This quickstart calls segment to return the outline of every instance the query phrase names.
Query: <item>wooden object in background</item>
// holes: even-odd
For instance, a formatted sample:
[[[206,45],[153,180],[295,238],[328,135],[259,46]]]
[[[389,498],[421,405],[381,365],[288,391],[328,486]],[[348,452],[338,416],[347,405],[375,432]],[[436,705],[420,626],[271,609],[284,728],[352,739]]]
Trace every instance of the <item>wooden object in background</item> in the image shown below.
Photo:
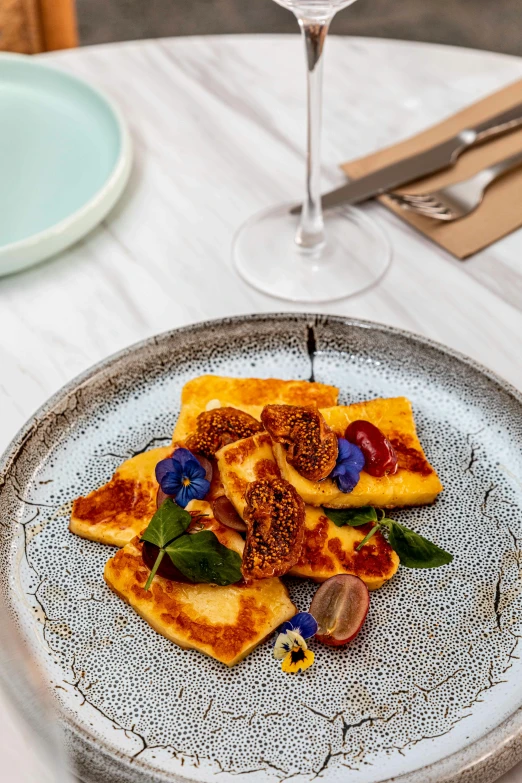
[[[78,45],[78,40],[75,7],[74,0],[0,0],[0,51],[8,51],[31,54],[59,49],[71,48]]]

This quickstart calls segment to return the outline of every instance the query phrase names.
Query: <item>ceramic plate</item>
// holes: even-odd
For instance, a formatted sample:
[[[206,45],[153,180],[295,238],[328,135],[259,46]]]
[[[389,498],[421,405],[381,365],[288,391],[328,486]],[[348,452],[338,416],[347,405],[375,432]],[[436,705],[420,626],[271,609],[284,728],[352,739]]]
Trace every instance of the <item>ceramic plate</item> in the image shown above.
[[[201,781],[311,781],[369,783],[391,779],[405,781],[491,781],[521,756],[522,674],[519,639],[522,633],[522,398],[514,389],[471,361],[426,340],[384,326],[335,317],[288,314],[243,317],[191,326],[154,338],[109,359],[66,387],[41,409],[12,444],[3,461],[0,483],[1,587],[13,615],[43,668],[55,695],[82,780],[112,783],[187,779]],[[422,442],[446,489],[434,507],[394,512],[394,516],[455,554],[453,565],[428,571],[401,569],[393,580],[371,596],[370,616],[357,639],[343,650],[314,645],[317,663],[303,676],[283,675],[268,641],[232,670],[196,652],[181,650],[160,636],[105,586],[101,572],[114,549],[74,537],[67,530],[69,502],[107,481],[117,466],[129,456],[169,440],[176,419],[182,384],[203,372],[242,376],[313,379],[338,385],[342,404],[378,396],[407,395],[412,401]],[[311,583],[288,579],[291,596],[300,609],[308,608],[314,587]]]
[[[77,78],[43,64],[39,58],[3,53],[0,59],[0,275],[14,272],[53,255],[78,240],[102,220],[118,199],[128,179],[131,163],[131,143],[127,127],[118,109],[107,97]]]

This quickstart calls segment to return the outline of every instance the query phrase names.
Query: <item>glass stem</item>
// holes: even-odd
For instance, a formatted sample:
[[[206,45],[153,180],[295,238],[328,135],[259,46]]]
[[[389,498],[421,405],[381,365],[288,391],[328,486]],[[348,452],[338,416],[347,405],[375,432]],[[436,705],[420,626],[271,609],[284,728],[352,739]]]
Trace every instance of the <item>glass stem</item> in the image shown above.
[[[321,201],[321,181],[320,139],[321,131],[323,49],[331,19],[315,21],[298,18],[299,24],[304,38],[307,69],[307,150],[306,191],[300,221],[295,240],[301,248],[312,251],[319,249],[324,245],[325,237]]]

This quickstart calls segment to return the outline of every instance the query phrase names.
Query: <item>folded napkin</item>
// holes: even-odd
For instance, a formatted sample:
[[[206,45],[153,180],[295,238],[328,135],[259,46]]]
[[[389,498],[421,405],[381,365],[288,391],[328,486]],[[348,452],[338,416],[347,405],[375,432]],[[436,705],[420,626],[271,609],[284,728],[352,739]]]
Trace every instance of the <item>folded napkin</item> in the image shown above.
[[[482,204],[470,215],[454,222],[444,222],[416,215],[397,206],[386,196],[379,197],[379,201],[405,221],[460,259],[468,257],[516,229],[522,226],[522,167],[507,174],[489,186]],[[519,80],[413,137],[360,159],[342,164],[342,168],[349,177],[355,179],[416,153],[423,151],[453,136],[461,130],[475,125],[522,102],[522,80]],[[461,156],[454,167],[397,189],[396,192],[423,193],[451,184],[471,176],[486,167],[522,150],[522,128],[466,151]]]

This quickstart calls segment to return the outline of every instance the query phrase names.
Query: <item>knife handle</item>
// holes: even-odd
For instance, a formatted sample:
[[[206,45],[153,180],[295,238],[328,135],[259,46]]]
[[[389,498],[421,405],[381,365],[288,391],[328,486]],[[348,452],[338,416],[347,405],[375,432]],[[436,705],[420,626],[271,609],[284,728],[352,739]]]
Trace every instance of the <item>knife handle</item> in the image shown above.
[[[519,104],[514,107],[479,124],[472,129],[476,135],[473,144],[479,143],[493,137],[510,131],[518,126],[522,125],[522,104]]]

